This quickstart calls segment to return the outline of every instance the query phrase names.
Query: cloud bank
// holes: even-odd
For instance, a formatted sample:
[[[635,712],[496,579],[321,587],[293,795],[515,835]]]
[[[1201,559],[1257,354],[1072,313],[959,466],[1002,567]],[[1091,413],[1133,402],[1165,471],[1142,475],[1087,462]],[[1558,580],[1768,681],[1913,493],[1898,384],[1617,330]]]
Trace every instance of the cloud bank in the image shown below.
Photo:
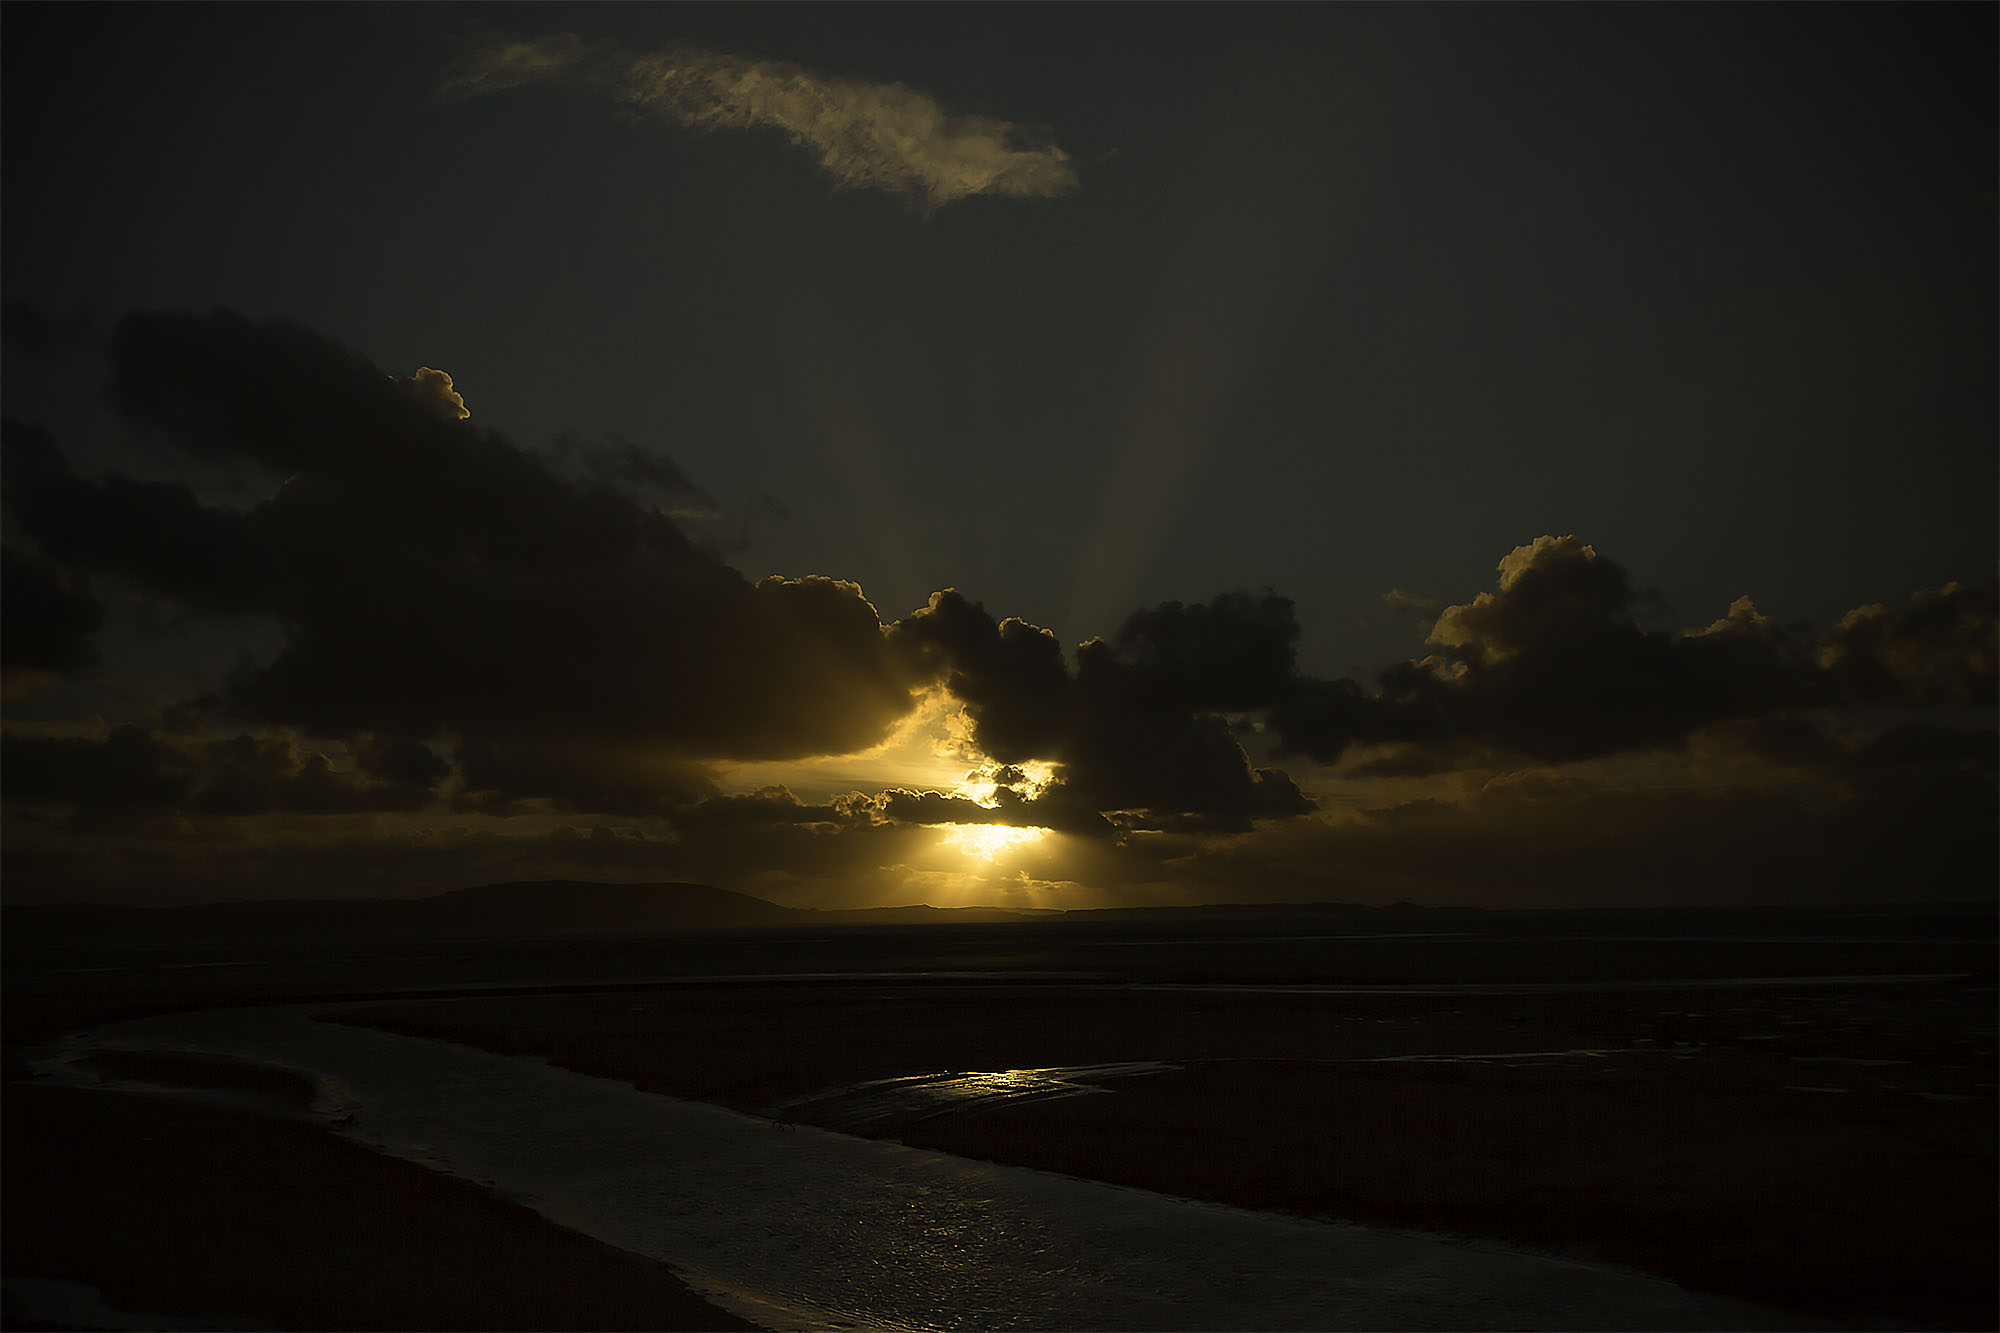
[[[537,455],[472,420],[444,371],[399,378],[300,325],[217,312],[128,314],[104,343],[111,401],[177,481],[79,473],[63,443],[34,421],[2,421],[6,726],[0,744],[9,893],[255,897],[276,885],[413,890],[525,875],[704,879],[798,903],[827,905],[962,896],[1045,905],[1262,896],[1493,902],[1856,899],[1990,884],[1995,865],[2000,584],[1953,584],[1853,611],[1822,631],[1780,623],[1743,596],[1706,623],[1677,630],[1621,564],[1574,536],[1542,535],[1503,556],[1493,586],[1453,605],[1399,591],[1389,600],[1431,621],[1425,653],[1359,681],[1301,673],[1294,603],[1269,589],[1138,609],[1112,635],[1066,650],[1050,632],[947,588],[888,625],[856,585],[825,577],[748,579],[681,529],[670,506],[710,502],[672,460],[615,437]],[[795,795],[783,766],[838,755],[854,770],[906,733],[933,747],[916,770],[964,777]],[[1046,831],[975,874],[939,828],[994,824]],[[193,688],[165,695],[149,656],[162,642],[215,648]],[[241,480],[225,503],[197,484],[215,472]],[[758,763],[779,781],[731,779],[739,763]]]
[[[985,116],[949,114],[934,98],[902,85],[820,73],[784,62],[759,60],[682,45],[653,53],[634,53],[564,34],[527,41],[496,43],[476,52],[449,72],[440,90],[448,97],[467,98],[535,84],[580,88],[682,127],[699,131],[773,129],[810,154],[838,189],[876,189],[918,201],[931,210],[978,194],[1047,199],[1078,187],[1068,154],[1049,140],[1046,130]]]
[[[126,417],[184,456],[279,478],[267,498],[245,510],[208,503],[185,483],[78,477],[46,430],[9,420],[5,426],[5,498],[10,521],[37,544],[41,558],[121,582],[176,612],[277,624],[284,642],[274,659],[242,663],[226,680],[213,708],[248,723],[343,739],[363,735],[455,743],[468,776],[505,797],[603,800],[604,782],[578,776],[587,765],[631,773],[637,753],[672,760],[787,757],[865,749],[909,709],[914,679],[888,644],[875,611],[852,585],[823,578],[747,580],[658,511],[595,476],[568,480],[500,435],[478,428],[441,396],[443,374],[403,382],[299,326],[218,311],[207,315],[133,314],[118,324],[110,348],[113,392]],[[82,589],[10,558],[38,632],[25,636],[33,660],[56,668],[78,661],[90,609]]]

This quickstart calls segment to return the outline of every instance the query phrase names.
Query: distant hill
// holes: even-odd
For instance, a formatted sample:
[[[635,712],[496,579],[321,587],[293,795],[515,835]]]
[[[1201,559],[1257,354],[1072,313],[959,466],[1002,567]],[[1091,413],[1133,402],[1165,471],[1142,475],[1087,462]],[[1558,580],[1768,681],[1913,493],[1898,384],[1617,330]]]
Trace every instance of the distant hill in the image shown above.
[[[563,935],[640,934],[693,929],[736,929],[793,924],[817,916],[709,885],[686,883],[612,884],[578,881],[536,881],[488,885],[414,899],[274,900],[159,907],[108,904],[7,906],[3,918],[11,944],[224,942],[233,940],[374,941],[432,938],[500,938]]]
[[[809,910],[800,913],[802,920],[816,924],[857,925],[953,924],[1024,922],[1065,918],[1071,914],[1061,909],[1006,909],[989,906],[940,908],[925,904],[857,909]]]
[[[160,907],[109,904],[5,906],[0,940],[11,954],[52,946],[228,946],[235,943],[366,946],[436,940],[483,940],[668,934],[673,932],[1059,923],[1082,930],[1230,936],[1529,931],[1539,935],[1704,935],[1873,936],[1892,923],[1899,934],[1990,937],[1995,914],[1992,903],[1830,908],[1488,910],[1398,903],[1383,907],[1326,902],[1061,910],[916,905],[844,910],[795,909],[710,885],[672,882],[620,884],[579,881],[532,881],[491,884],[412,899],[276,900]]]

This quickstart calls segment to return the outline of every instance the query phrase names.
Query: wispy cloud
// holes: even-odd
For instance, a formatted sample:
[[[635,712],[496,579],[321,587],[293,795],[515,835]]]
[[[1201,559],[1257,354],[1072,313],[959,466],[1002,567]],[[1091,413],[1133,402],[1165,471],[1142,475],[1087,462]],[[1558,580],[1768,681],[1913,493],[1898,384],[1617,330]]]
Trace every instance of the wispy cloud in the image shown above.
[[[918,200],[932,209],[978,194],[1046,199],[1076,188],[1077,180],[1069,155],[1050,141],[1046,129],[979,115],[952,115],[931,96],[906,86],[819,73],[799,66],[682,46],[642,55],[564,34],[527,41],[499,43],[481,49],[449,72],[440,90],[449,97],[472,97],[537,83],[582,88],[696,130],[775,129],[812,154],[839,188],[873,188]]]

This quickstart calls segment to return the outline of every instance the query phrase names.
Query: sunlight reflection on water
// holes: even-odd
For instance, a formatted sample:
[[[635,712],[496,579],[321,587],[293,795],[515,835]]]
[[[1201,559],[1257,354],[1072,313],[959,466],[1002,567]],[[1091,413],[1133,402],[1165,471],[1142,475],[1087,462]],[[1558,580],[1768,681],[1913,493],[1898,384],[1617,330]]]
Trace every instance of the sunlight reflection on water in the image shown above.
[[[976,1111],[996,1106],[1095,1094],[1110,1091],[1100,1085],[1106,1081],[1156,1073],[1178,1067],[1156,1060],[999,1071],[941,1072],[872,1080],[781,1101],[774,1109],[803,1112],[815,1122],[837,1129],[858,1129],[884,1120],[905,1123],[932,1115]]]

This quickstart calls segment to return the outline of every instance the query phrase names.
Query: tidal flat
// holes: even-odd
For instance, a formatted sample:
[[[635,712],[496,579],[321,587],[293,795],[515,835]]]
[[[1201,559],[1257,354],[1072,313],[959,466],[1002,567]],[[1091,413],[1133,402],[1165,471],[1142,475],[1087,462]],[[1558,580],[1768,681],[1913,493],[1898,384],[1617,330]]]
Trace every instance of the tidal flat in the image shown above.
[[[1990,991],[1942,982],[1853,982],[1615,992],[1389,994],[929,985],[721,987],[465,999],[344,1012],[341,1020],[549,1058],[563,1067],[784,1120],[1236,1206],[1514,1242],[1540,1251],[1656,1272],[1686,1285],[1868,1324],[1977,1327],[1992,1323],[1996,1185]],[[1155,1066],[1102,1076],[1111,1061]]]
[[[275,1000],[344,1002],[323,1018],[510,1053],[759,1117],[1249,1209],[1457,1236],[1648,1273],[1787,1312],[1768,1326],[1982,1327],[1994,1324],[1998,1197],[1991,922],[1661,922],[1616,913],[1513,920],[1501,931],[1264,932],[1157,926],[956,926],[486,946],[268,967],[251,958],[153,969],[151,990],[130,962],[111,972],[9,970],[10,1024],[32,1035],[32,1013],[97,1016]],[[131,1127],[9,1111],[9,1157],[45,1136],[130,1141]],[[156,1055],[111,1057],[106,1086],[155,1081],[258,1086],[259,1078],[159,1066]],[[9,1229],[69,1207],[61,1192],[8,1190]],[[132,1103],[134,1094],[26,1087],[10,1090]],[[35,1254],[36,1276],[61,1278],[62,1258]],[[10,1279],[28,1255],[9,1244]],[[28,1051],[10,1032],[10,1067]],[[708,1326],[697,1308],[679,1326]]]

